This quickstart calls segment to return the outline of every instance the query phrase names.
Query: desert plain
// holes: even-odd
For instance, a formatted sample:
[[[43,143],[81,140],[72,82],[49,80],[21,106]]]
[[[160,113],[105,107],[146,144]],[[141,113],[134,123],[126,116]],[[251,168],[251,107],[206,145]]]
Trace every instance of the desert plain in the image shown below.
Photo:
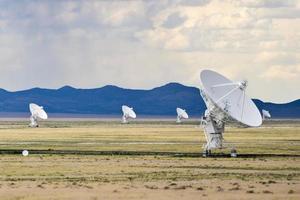
[[[202,147],[205,142],[204,134],[197,120],[184,121],[181,125],[169,120],[147,120],[133,121],[129,124],[120,124],[118,120],[88,121],[53,121],[41,122],[40,128],[29,128],[26,121],[0,121],[0,199],[89,199],[93,200],[100,199],[207,199],[299,199],[300,195],[300,120],[273,120],[264,122],[263,126],[258,128],[243,128],[232,126],[226,127],[225,140],[236,148],[238,152],[238,158],[229,157],[230,148],[214,151],[216,157],[202,158]],[[29,156],[24,157],[21,153],[25,149],[29,151]]]

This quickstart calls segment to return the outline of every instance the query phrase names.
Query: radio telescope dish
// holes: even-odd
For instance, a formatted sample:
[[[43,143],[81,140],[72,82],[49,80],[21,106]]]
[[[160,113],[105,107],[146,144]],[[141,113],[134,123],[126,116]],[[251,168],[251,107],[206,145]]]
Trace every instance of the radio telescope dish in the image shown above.
[[[204,130],[207,142],[204,149],[204,155],[207,156],[211,151],[213,149],[223,148],[223,135],[224,131],[225,123],[230,122],[234,122],[246,127],[259,127],[262,123],[262,118],[259,111],[254,103],[245,93],[246,88],[248,84],[246,80],[239,82],[233,82],[220,74],[216,72],[209,70],[203,70],[200,75],[200,79],[202,84],[202,88],[200,90],[201,95],[206,105],[207,109],[203,118],[202,123]],[[236,150],[232,148],[232,156],[236,156]]]
[[[122,123],[128,123],[128,118],[132,118],[134,119],[136,118],[136,114],[133,109],[134,108],[131,108],[125,105],[123,105],[122,108],[123,115],[122,118]]]
[[[181,119],[188,119],[189,117],[187,113],[184,109],[178,108],[176,108],[177,116],[177,120],[176,121],[177,123],[181,123]]]
[[[262,117],[264,121],[266,118],[271,118],[271,115],[269,111],[263,109],[262,112]]]
[[[38,119],[40,119],[44,120],[48,119],[48,115],[47,114],[44,110],[43,107],[40,106],[36,104],[32,103],[29,104],[29,109],[31,113],[30,122],[29,126],[32,127],[36,127],[40,126],[38,124]]]

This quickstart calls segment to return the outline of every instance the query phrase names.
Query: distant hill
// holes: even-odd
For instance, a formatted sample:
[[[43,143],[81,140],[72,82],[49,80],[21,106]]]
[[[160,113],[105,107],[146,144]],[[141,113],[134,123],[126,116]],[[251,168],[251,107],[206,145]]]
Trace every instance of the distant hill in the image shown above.
[[[185,86],[177,83],[171,83],[149,90],[142,90],[126,89],[110,85],[104,87],[93,89],[77,89],[69,86],[65,86],[59,89],[49,89],[35,88],[23,91],[11,92],[0,89],[0,112],[28,112],[28,104],[32,102],[43,105],[46,111],[50,113],[87,114],[117,115],[121,113],[121,106],[124,104],[134,107],[134,110],[140,115],[159,115],[168,116],[176,114],[175,107],[183,107],[192,116],[198,116],[202,115],[205,109],[205,105],[200,95],[198,88]],[[254,100],[259,109],[265,109],[270,111],[273,117],[278,118],[300,118],[300,99],[290,103],[284,104],[265,103],[260,100]]]
[[[264,102],[260,100],[254,99],[254,101],[256,105],[259,109],[260,111],[263,109],[270,111],[271,114],[273,118],[300,118],[300,99],[293,101],[289,103],[279,104],[268,102]]]

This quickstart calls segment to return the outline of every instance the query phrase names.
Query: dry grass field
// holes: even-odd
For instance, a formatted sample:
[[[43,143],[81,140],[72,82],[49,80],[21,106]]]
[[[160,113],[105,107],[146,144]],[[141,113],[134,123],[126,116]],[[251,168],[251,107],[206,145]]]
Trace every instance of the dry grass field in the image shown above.
[[[201,158],[202,147],[204,136],[198,122],[189,121],[180,125],[166,121],[139,121],[124,125],[114,122],[96,121],[92,122],[86,121],[75,122],[69,121],[51,121],[42,123],[40,128],[33,129],[26,126],[28,122],[0,122],[0,187],[0,199],[169,199],[296,199],[300,199],[300,121],[277,121],[267,122],[260,128],[227,128],[225,139],[235,145],[240,155],[237,159],[223,156],[208,158]],[[21,155],[21,149],[28,149],[30,154],[27,158]],[[229,150],[223,150],[215,153],[224,152],[228,154]]]

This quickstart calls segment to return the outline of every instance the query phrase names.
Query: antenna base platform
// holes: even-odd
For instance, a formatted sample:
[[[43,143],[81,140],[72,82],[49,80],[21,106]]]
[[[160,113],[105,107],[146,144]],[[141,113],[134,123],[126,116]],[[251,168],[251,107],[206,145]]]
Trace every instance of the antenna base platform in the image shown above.
[[[209,112],[206,112],[206,114],[201,121],[201,124],[204,130],[205,137],[206,139],[206,143],[203,147],[203,157],[208,157],[212,155],[211,151],[214,149],[221,149],[225,148],[229,146],[228,144],[224,142],[223,134],[225,130],[225,123],[222,121],[218,120],[211,116]],[[237,153],[234,147],[231,147],[231,157],[237,157]]]
[[[122,117],[122,124],[127,124],[128,122],[127,118],[124,114]]]
[[[36,118],[33,116],[30,117],[30,122],[29,127],[36,128],[34,127],[39,127],[38,123],[37,122],[37,118]]]
[[[176,123],[181,123],[181,117],[177,116]]]

